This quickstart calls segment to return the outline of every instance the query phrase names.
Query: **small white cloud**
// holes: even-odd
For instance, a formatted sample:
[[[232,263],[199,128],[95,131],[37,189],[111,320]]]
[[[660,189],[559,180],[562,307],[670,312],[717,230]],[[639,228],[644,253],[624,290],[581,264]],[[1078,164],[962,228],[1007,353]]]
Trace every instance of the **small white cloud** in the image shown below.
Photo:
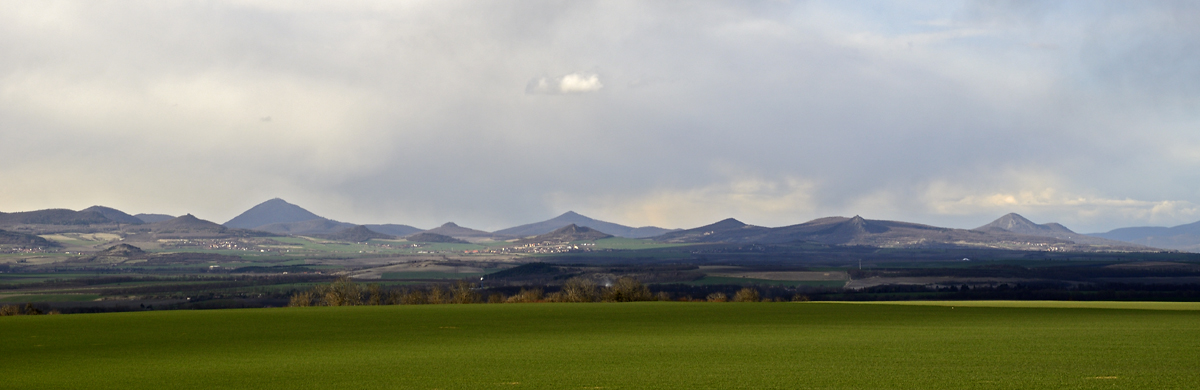
[[[602,84],[598,75],[594,73],[582,72],[577,72],[554,78],[542,77],[531,80],[527,86],[526,92],[530,94],[575,94],[593,92],[601,89],[604,85]]]

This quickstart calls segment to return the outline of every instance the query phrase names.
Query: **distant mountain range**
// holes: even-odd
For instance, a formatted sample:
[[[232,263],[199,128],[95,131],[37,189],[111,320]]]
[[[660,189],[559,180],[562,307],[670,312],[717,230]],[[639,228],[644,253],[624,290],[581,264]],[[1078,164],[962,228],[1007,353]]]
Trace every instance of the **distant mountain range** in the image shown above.
[[[161,214],[129,214],[109,207],[95,206],[82,210],[53,209],[8,213],[0,212],[0,228],[10,231],[3,241],[28,244],[43,243],[26,235],[73,231],[107,231],[115,228],[135,234],[148,234],[156,238],[172,238],[263,235],[267,234],[306,235],[353,241],[380,238],[404,237],[419,233],[430,233],[424,239],[431,242],[448,242],[444,237],[474,242],[492,240],[558,240],[546,235],[614,236],[651,239],[662,242],[683,243],[739,243],[772,244],[809,242],[830,245],[856,245],[880,247],[985,247],[1027,250],[1097,250],[1146,251],[1157,248],[1200,252],[1200,222],[1172,227],[1135,227],[1088,235],[1077,233],[1057,223],[1037,224],[1017,214],[1007,214],[988,224],[974,229],[954,229],[897,221],[871,220],[860,217],[826,217],[795,225],[772,228],[745,224],[732,218],[697,228],[684,230],[653,227],[636,228],[590,218],[574,212],[567,212],[549,220],[489,232],[460,226],[452,222],[427,230],[400,224],[378,224],[358,225],[325,218],[276,197],[257,205],[223,224],[202,220],[190,214],[178,217]]]
[[[582,227],[587,227],[611,235],[630,238],[644,238],[656,236],[674,230],[655,227],[640,227],[636,228],[594,219],[569,211],[557,217],[544,221],[490,232],[463,227],[451,222],[433,229],[425,230],[407,225],[395,224],[368,224],[363,226],[374,232],[403,237],[422,232],[427,232],[469,241],[492,240],[506,240],[543,235],[572,224]],[[357,225],[337,221],[316,215],[300,206],[275,198],[259,204],[223,224],[228,227],[259,230],[279,234],[304,235],[330,235]]]
[[[1200,222],[1170,227],[1138,227],[1120,228],[1104,233],[1092,233],[1091,236],[1134,243],[1153,247],[1194,252],[1200,252]]]
[[[228,227],[251,229],[286,235],[334,235],[360,225],[337,221],[319,216],[297,205],[289,203],[278,197],[259,204],[223,224]],[[383,225],[361,225],[375,233],[380,233],[393,236],[403,236],[422,231],[422,230],[408,225],[387,224]]]
[[[822,218],[796,225],[773,228],[748,225],[731,218],[707,226],[667,233],[651,239],[663,242],[686,243],[719,242],[757,244],[774,244],[812,242],[829,245],[858,245],[878,247],[914,248],[927,247],[982,247],[1024,250],[1107,250],[1146,251],[1151,249],[1143,246],[1105,240],[1087,244],[1059,237],[1076,234],[1060,225],[1037,225],[1015,214],[1010,214],[978,229],[954,229],[897,221],[870,220],[857,216],[851,218],[839,217]],[[1038,234],[1020,233],[1033,232]]]
[[[1056,223],[1037,224],[1015,213],[1010,213],[986,225],[973,229],[978,231],[993,232],[1006,232],[1018,234],[1048,237],[1071,241],[1078,244],[1108,246],[1118,246],[1127,245],[1131,242],[1120,240],[1116,240],[1076,233],[1060,224]]]

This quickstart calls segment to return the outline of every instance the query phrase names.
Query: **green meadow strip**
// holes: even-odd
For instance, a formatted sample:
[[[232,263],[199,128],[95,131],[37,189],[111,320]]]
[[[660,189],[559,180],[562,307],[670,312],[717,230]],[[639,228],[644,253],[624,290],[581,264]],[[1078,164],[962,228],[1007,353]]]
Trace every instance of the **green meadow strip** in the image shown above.
[[[0,317],[0,370],[5,387],[27,389],[91,388],[96,389],[333,389],[646,389],[1189,389],[1200,381],[1200,311],[1027,307],[991,307],[821,303],[716,303],[642,302],[635,303],[499,304],[326,307]]]

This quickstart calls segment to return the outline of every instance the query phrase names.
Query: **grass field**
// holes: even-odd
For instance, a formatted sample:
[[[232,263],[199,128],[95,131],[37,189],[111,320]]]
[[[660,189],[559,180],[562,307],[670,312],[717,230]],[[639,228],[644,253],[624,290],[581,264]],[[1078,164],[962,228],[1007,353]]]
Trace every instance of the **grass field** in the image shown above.
[[[612,237],[593,241],[595,249],[607,249],[630,250],[653,249],[667,248],[691,245],[689,244],[665,244],[643,239],[636,239],[617,237]]]
[[[774,280],[737,277],[713,276],[707,276],[694,281],[684,283],[694,285],[755,285],[796,286],[835,287],[840,287],[846,284],[846,282],[837,280],[825,281],[808,281]]]
[[[451,272],[423,272],[419,271],[413,272],[389,272],[381,274],[383,279],[442,279],[455,280],[467,278],[474,278],[474,279],[496,270],[488,270],[489,272],[463,272],[459,273]]]
[[[37,302],[69,302],[92,301],[100,298],[100,295],[92,294],[33,294],[29,295],[0,295],[0,303],[14,303]]]
[[[672,388],[687,389],[1024,389],[1047,388],[1098,389],[1186,389],[1200,385],[1200,310],[1150,310],[1095,308],[999,307],[815,303],[699,303],[649,302],[616,304],[523,304],[387,306],[149,312],[0,318],[0,372],[7,388],[189,388],[614,389]]]

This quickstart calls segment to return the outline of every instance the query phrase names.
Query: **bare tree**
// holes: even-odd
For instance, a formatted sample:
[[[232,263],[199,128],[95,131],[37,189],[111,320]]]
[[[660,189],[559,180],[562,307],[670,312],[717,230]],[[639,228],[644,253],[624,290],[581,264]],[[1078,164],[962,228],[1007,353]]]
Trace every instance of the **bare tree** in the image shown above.
[[[508,298],[506,302],[513,303],[532,303],[541,301],[545,298],[543,290],[535,288],[530,290],[522,289],[518,294]]]
[[[478,298],[478,294],[473,289],[475,285],[464,281],[460,280],[451,288],[451,299],[452,303],[461,304],[465,304],[474,303]]]
[[[14,305],[3,305],[0,309],[0,316],[15,316],[21,314],[19,306]]]
[[[388,302],[387,292],[382,289],[380,285],[376,283],[371,283],[373,284],[368,285],[368,295],[369,297],[367,301],[367,305],[382,305]]]
[[[428,303],[435,304],[440,304],[445,303],[450,300],[450,295],[448,291],[440,285],[434,285],[429,288],[427,295],[427,299]]]
[[[738,291],[735,295],[733,299],[736,302],[760,302],[760,295],[757,289],[746,287]]]
[[[324,303],[329,306],[353,306],[362,304],[362,294],[358,285],[348,277],[343,276],[334,281],[326,290],[324,294]]]
[[[312,306],[314,298],[314,293],[311,291],[304,291],[293,294],[290,298],[288,306],[291,307],[305,307]]]
[[[567,295],[562,291],[558,291],[545,296],[545,301],[550,302],[571,302],[567,299]]]
[[[598,296],[596,283],[590,279],[578,277],[573,277],[565,282],[562,287],[563,298],[565,302],[593,302],[597,300]]]
[[[425,304],[429,303],[428,298],[425,292],[420,289],[414,288],[408,290],[401,294],[400,303],[410,305],[421,304]]]
[[[627,276],[619,278],[612,286],[605,288],[603,296],[605,301],[614,302],[622,302],[645,301],[651,300],[652,296],[648,288],[636,279]]]
[[[705,298],[709,302],[728,302],[728,296],[722,292],[715,292],[710,294]]]

